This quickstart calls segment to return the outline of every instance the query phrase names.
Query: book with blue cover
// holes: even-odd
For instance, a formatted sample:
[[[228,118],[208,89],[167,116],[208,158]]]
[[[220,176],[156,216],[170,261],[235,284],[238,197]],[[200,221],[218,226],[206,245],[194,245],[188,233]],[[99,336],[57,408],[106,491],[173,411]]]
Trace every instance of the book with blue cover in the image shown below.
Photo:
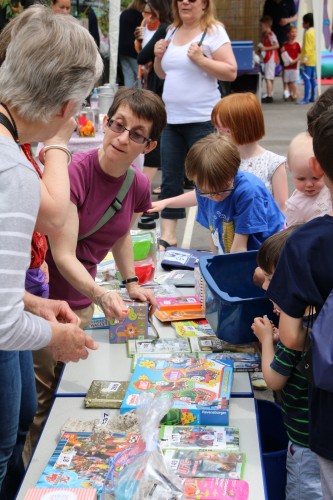
[[[227,360],[223,363],[212,360],[189,358],[184,358],[181,364],[175,359],[147,359],[143,357],[138,359],[137,363],[131,378],[129,386],[120,409],[120,413],[125,413],[136,408],[139,403],[139,397],[142,392],[151,392],[172,400],[172,406],[163,421],[164,424],[173,425],[228,425],[229,419],[229,404],[233,371],[233,361]]]

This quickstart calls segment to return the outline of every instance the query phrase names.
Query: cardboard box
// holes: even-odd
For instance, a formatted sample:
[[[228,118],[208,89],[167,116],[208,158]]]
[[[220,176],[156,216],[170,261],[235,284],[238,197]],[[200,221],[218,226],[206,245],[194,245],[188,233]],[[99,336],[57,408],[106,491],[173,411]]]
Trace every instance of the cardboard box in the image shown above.
[[[133,301],[125,303],[129,308],[128,316],[121,322],[109,322],[109,343],[126,343],[127,340],[132,339],[143,339],[148,338],[148,313],[149,303],[145,302],[138,302]]]

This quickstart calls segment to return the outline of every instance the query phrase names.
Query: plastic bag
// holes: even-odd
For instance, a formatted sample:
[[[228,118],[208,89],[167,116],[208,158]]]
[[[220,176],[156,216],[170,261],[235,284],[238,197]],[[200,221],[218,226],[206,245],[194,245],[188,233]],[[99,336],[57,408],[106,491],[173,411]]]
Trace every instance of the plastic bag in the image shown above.
[[[146,450],[131,463],[123,469],[117,479],[115,493],[116,500],[144,500],[148,499],[163,500],[174,500],[183,498],[181,480],[167,466],[163,455],[160,449],[158,439],[159,424],[161,420],[171,407],[172,402],[168,399],[148,393],[143,393],[140,397],[140,405],[137,410],[140,432],[146,444]]]

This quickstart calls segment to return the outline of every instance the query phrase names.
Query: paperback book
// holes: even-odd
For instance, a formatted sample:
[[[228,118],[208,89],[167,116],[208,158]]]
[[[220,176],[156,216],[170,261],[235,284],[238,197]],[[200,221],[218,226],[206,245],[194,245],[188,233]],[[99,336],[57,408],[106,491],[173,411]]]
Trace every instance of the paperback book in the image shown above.
[[[147,361],[151,360],[152,364],[157,364],[160,366],[168,366],[169,361],[180,366],[184,366],[189,363],[188,358],[192,358],[197,359],[197,353],[190,353],[174,352],[172,353],[153,353],[145,354],[144,356]],[[131,372],[133,372],[138,361],[142,356],[142,354],[134,354],[132,357]]]
[[[168,425],[174,425],[178,424],[185,425],[229,425],[229,405],[233,368],[233,362],[227,359],[223,365],[213,360],[190,358],[184,358],[182,365],[176,360],[155,360],[143,357],[138,360],[123,402],[120,409],[120,413],[125,413],[136,408],[139,403],[139,397],[142,392],[151,392],[169,398],[172,402],[172,407],[162,422]]]
[[[209,336],[216,337],[215,333],[206,319],[200,319],[198,320],[180,321],[172,322],[171,325],[175,330],[177,336],[186,338],[191,337],[205,337]]]
[[[122,402],[128,387],[129,383],[125,381],[120,382],[116,381],[94,380],[91,384],[84,401],[86,408],[96,408],[115,409],[120,408]]]
[[[54,488],[29,488],[23,500],[97,500],[97,494],[95,488],[60,488],[62,489]]]
[[[196,478],[217,477],[223,479],[242,479],[245,462],[245,453],[236,453],[205,450],[166,450],[164,454],[167,464],[174,470],[176,474],[182,477],[198,477]]]
[[[202,305],[199,298],[196,296],[181,296],[177,297],[166,297],[156,298],[159,311],[197,311],[202,309]]]
[[[133,356],[134,354],[138,354],[142,356],[146,354],[158,354],[187,353],[192,353],[191,348],[188,339],[172,338],[168,339],[162,338],[156,339],[130,339],[127,343],[128,355]]]
[[[185,320],[200,319],[205,318],[206,312],[204,308],[196,310],[191,311],[181,310],[174,310],[166,311],[156,310],[154,314],[161,322],[169,322]]]
[[[111,467],[115,476],[140,453],[144,451],[145,445],[140,434],[89,433],[82,432],[70,433],[66,432],[62,436],[56,448],[36,485],[39,488],[51,487],[56,488],[95,488],[99,495],[102,491],[102,487]]]
[[[213,426],[182,426],[162,425],[160,430],[159,437],[160,443],[162,450],[175,449],[179,449],[200,450],[204,449],[208,450],[227,451],[239,452],[239,429],[235,427]]]
[[[204,355],[206,359],[213,360],[224,363],[226,359],[233,360],[234,364],[234,372],[254,372],[261,371],[261,355],[258,353],[248,353],[222,352],[220,353],[205,353]]]
[[[183,480],[183,486],[185,498],[187,500],[231,500],[229,499],[238,500],[248,500],[249,494],[249,485],[245,480],[222,479],[210,477],[208,478],[187,478]]]
[[[194,287],[195,285],[194,271],[192,270],[171,270],[166,276],[163,282],[163,284],[171,284],[178,288],[185,287]]]

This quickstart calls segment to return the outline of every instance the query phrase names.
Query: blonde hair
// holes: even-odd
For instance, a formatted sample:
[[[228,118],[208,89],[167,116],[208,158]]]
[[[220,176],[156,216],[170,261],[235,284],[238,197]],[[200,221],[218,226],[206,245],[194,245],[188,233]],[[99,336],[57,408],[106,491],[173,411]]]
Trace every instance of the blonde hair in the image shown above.
[[[229,129],[232,139],[239,145],[248,144],[260,140],[265,134],[265,128],[263,112],[257,97],[252,93],[248,92],[246,93],[236,93],[228,95],[219,101],[213,108],[211,116],[212,121],[215,127],[222,126]]]
[[[222,189],[237,175],[238,169],[241,161],[238,149],[234,143],[228,138],[217,133],[212,133],[196,142],[190,149],[185,160],[185,169],[187,177],[192,180],[200,187],[204,186],[216,192]]]
[[[206,6],[204,10],[200,21],[200,25],[202,30],[210,30],[214,26],[219,24],[222,25],[216,18],[215,6],[212,0],[205,0]],[[178,7],[178,0],[172,0],[172,10],[173,22],[170,26],[169,29],[177,28],[181,27],[183,23],[180,17]]]
[[[313,145],[313,140],[308,132],[301,132],[294,137],[291,141],[288,148],[287,159],[287,167],[292,170],[293,165],[303,165],[308,167],[308,161],[310,157],[314,156]]]

